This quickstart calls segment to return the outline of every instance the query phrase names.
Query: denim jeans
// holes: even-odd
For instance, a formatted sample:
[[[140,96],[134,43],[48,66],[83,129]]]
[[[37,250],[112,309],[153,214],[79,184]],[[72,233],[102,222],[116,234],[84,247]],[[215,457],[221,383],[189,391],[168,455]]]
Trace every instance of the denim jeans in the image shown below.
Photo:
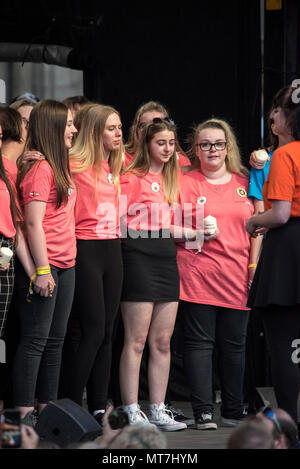
[[[51,265],[51,272],[56,284],[52,297],[45,298],[37,294],[30,295],[31,303],[25,302],[29,283],[28,277],[23,278],[20,311],[21,337],[17,352],[15,357],[13,371],[14,405],[29,407],[34,406],[35,396],[41,404],[57,399],[58,383],[60,370],[62,349],[74,293],[75,275],[75,268],[61,269]]]
[[[221,415],[226,418],[241,418],[243,410],[243,387],[245,364],[245,356],[246,336],[249,311],[239,310],[215,306],[186,302],[182,302],[184,327],[184,367],[191,394],[191,401],[195,419],[199,418],[203,412],[213,412],[214,408],[213,401],[213,352],[216,345],[218,352],[218,364],[222,397]]]

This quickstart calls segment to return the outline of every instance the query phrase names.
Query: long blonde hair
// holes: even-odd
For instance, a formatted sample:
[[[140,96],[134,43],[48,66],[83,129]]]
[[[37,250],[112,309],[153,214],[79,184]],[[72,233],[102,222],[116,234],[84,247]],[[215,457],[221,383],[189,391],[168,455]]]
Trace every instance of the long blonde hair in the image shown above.
[[[191,135],[189,139],[189,147],[187,154],[190,158],[192,163],[191,170],[196,168],[200,168],[201,164],[199,159],[196,154],[196,141],[199,134],[202,130],[209,128],[214,128],[218,129],[223,130],[225,135],[227,156],[225,162],[227,170],[232,173],[242,174],[240,175],[248,176],[249,172],[247,168],[242,164],[241,157],[239,149],[235,135],[232,128],[226,121],[219,119],[211,118],[195,126]]]
[[[96,190],[98,180],[101,175],[105,152],[103,142],[103,135],[108,117],[112,114],[116,114],[120,117],[119,112],[112,107],[93,103],[84,105],[75,116],[74,124],[78,130],[78,134],[74,145],[70,151],[70,156],[72,164],[72,173],[80,173],[94,166],[95,168],[95,188]],[[118,192],[120,192],[120,184],[119,177],[122,164],[123,145],[121,144],[119,148],[111,151],[108,161],[113,178],[114,184]]]
[[[141,177],[145,176],[149,172],[151,161],[151,156],[149,150],[149,146],[151,141],[158,132],[166,131],[171,131],[174,133],[175,143],[177,140],[176,130],[175,126],[164,120],[160,122],[155,122],[151,121],[144,127],[141,140],[138,146],[133,160],[125,170],[125,173],[131,171]],[[165,196],[169,204],[177,203],[178,189],[179,184],[178,182],[179,168],[176,150],[174,146],[174,152],[168,162],[164,164],[162,172],[163,188]]]

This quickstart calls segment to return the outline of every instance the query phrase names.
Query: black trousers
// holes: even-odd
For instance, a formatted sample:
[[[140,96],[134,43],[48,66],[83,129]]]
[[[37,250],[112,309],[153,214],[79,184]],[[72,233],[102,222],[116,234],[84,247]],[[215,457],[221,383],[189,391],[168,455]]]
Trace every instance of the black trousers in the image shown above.
[[[284,306],[272,305],[265,308],[258,308],[262,315],[267,341],[269,346],[271,361],[271,375],[278,407],[282,408],[289,413],[297,423],[297,403],[300,387],[299,354],[296,349],[299,349],[300,327],[300,305],[294,306]],[[294,341],[298,341],[298,344],[292,345]]]
[[[14,359],[13,376],[14,402],[15,406],[24,406],[29,407],[34,406],[35,396],[41,404],[57,399],[59,375],[62,349],[69,315],[73,299],[75,274],[74,267],[67,269],[61,269],[51,265],[51,272],[56,284],[52,297],[42,297],[37,294],[31,295],[31,303],[26,302],[26,298],[29,282],[27,277],[23,279],[23,292],[21,296],[20,313],[20,321],[21,331],[20,342]]]
[[[199,418],[203,412],[213,412],[213,352],[216,344],[218,351],[218,361],[222,398],[221,415],[226,418],[243,418],[243,388],[245,365],[246,334],[249,315],[249,311],[239,310],[215,306],[186,302],[182,302],[183,306],[184,336],[184,366],[191,394],[191,401],[195,418]]]
[[[119,306],[123,276],[123,270],[121,250],[121,243],[119,239],[111,240],[77,240],[76,282],[74,299],[64,346],[59,397],[67,397],[81,405],[84,388],[86,385],[88,406],[90,413],[97,409],[102,409],[106,406],[111,364],[113,330]]]

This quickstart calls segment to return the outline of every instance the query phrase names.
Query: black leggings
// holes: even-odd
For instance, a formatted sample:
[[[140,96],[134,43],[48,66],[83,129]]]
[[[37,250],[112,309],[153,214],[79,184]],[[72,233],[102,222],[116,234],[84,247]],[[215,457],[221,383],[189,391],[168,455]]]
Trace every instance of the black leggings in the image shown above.
[[[63,352],[63,361],[61,373],[60,397],[68,397],[81,405],[84,388],[86,385],[89,411],[92,412],[97,409],[103,409],[106,405],[111,363],[113,329],[119,305],[122,285],[123,271],[120,239],[112,240],[77,240],[76,274],[75,295]]]
[[[296,306],[277,306],[273,305],[266,308],[257,308],[264,314],[262,316],[266,334],[266,338],[270,349],[271,367],[271,371],[273,384],[278,407],[282,408],[289,413],[297,423],[297,400],[300,388],[300,381],[299,364],[294,360],[293,362],[292,355],[296,349],[292,347],[292,342],[300,337],[300,305]]]

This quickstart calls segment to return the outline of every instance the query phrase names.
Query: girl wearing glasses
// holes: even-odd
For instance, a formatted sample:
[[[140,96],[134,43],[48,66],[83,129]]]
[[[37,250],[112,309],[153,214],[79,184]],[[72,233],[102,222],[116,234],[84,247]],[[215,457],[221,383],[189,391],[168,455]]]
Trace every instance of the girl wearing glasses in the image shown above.
[[[169,115],[167,109],[160,103],[156,101],[150,101],[140,106],[136,112],[133,122],[129,131],[128,141],[125,147],[125,158],[124,165],[126,166],[131,163],[137,149],[140,140],[141,140],[143,128],[154,118],[169,119]],[[176,149],[178,152],[179,167],[191,166],[190,160],[185,155],[178,142],[176,142]]]
[[[270,350],[271,362],[271,373],[278,406],[288,412],[297,423],[297,402],[300,386],[299,366],[297,356],[297,349],[300,330],[299,299],[299,278],[300,252],[299,248],[300,208],[299,202],[300,170],[299,160],[300,148],[300,106],[298,102],[299,90],[290,86],[284,93],[277,120],[281,119],[283,125],[289,128],[293,140],[277,149],[273,156],[268,176],[263,188],[263,196],[265,212],[261,214],[255,214],[247,221],[246,230],[254,237],[268,230],[256,271],[249,297],[248,305],[261,313]]]
[[[178,184],[178,161],[176,155],[176,136],[175,127],[163,119],[156,118],[144,127],[139,145],[135,153],[135,158],[127,168],[121,182],[123,197],[127,197],[127,206],[125,226],[127,236],[122,242],[124,269],[124,281],[121,302],[121,307],[125,333],[124,345],[120,365],[120,378],[121,394],[124,408],[128,414],[130,423],[148,422],[147,418],[138,406],[138,392],[140,364],[145,343],[148,338],[150,354],[148,368],[148,376],[150,411],[149,420],[165,431],[174,431],[186,428],[186,424],[177,422],[166,408],[164,402],[169,375],[170,359],[170,341],[173,331],[177,312],[179,292],[179,280],[176,259],[176,247],[170,235],[170,206],[177,202]]]
[[[184,364],[191,394],[192,405],[197,429],[202,430],[216,429],[217,425],[214,419],[213,392],[212,386],[213,352],[214,346],[218,347],[222,398],[221,416],[223,425],[235,426],[243,416],[243,386],[246,334],[249,313],[246,305],[248,290],[248,269],[250,246],[250,238],[245,230],[245,221],[253,212],[252,203],[247,199],[248,182],[247,171],[242,165],[236,139],[230,126],[224,120],[210,119],[198,125],[193,132],[189,154],[193,159],[193,166],[191,171],[183,177],[180,190],[181,203],[185,212],[185,203],[192,203],[192,223],[194,230],[197,226],[196,214],[201,206],[203,210],[201,216],[206,217],[210,215],[216,218],[218,229],[214,232],[204,232],[204,242],[199,253],[196,249],[189,249],[187,244],[179,244],[177,260],[180,276],[180,297],[182,304],[184,327]]]

